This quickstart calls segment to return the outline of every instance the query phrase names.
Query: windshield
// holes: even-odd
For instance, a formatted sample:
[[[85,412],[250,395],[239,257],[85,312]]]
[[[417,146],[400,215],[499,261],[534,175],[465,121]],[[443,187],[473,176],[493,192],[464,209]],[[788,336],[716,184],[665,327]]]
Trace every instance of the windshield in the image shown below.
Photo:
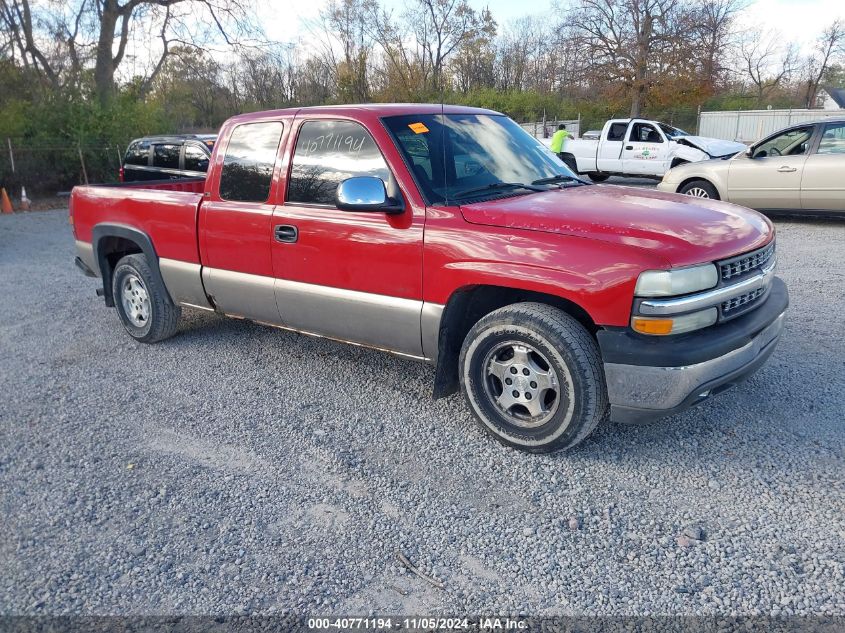
[[[508,117],[501,115],[455,114],[443,115],[408,115],[383,118],[385,125],[395,140],[426,199],[428,204],[444,203],[451,204],[472,201],[487,196],[522,195],[571,182],[581,183],[560,159]]]
[[[660,122],[660,127],[663,131],[666,136],[670,138],[673,138],[685,136],[689,136],[688,133],[680,129],[661,123]]]

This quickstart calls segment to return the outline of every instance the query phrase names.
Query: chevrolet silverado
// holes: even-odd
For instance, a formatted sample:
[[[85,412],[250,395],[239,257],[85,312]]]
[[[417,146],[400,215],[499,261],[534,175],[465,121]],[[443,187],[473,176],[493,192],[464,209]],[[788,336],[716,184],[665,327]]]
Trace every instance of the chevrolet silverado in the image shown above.
[[[788,298],[784,283],[775,276],[775,233],[772,224],[757,212],[722,202],[644,190],[587,184],[508,117],[491,111],[465,107],[379,104],[278,110],[235,116],[222,126],[205,179],[74,188],[69,209],[80,269],[103,280],[99,291],[134,340],[151,344],[176,334],[182,308],[205,310],[391,352],[434,364],[434,397],[462,391],[481,426],[505,444],[533,452],[570,448],[584,439],[602,419],[629,422],[664,417],[700,403],[753,373],[772,353],[780,336]]]

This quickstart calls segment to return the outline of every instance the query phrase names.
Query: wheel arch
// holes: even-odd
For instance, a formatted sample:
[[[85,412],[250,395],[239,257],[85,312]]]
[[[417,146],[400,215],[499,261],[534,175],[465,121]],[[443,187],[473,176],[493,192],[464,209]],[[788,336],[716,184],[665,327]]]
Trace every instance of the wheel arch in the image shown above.
[[[102,223],[94,226],[92,230],[92,245],[103,286],[103,294],[106,305],[110,307],[114,307],[114,299],[112,291],[112,282],[113,272],[119,260],[126,255],[141,253],[146,256],[155,281],[163,290],[168,301],[174,304],[160,273],[159,260],[151,239],[147,234],[133,227],[117,224]]]
[[[581,173],[578,169],[578,164],[577,159],[573,153],[569,152],[561,152],[561,158],[566,165],[577,174]]]
[[[482,318],[495,310],[508,305],[525,302],[538,302],[556,307],[578,320],[594,338],[599,328],[586,310],[570,299],[557,295],[511,287],[481,284],[461,287],[453,292],[445,306],[440,320],[434,390],[434,399],[451,395],[459,390],[458,360],[463,342],[470,329]]]
[[[714,187],[719,196],[719,200],[724,201],[725,197],[723,189],[718,182],[717,182],[712,178],[704,175],[698,174],[683,179],[676,187],[676,192],[680,192],[683,187],[695,181],[703,181]]]

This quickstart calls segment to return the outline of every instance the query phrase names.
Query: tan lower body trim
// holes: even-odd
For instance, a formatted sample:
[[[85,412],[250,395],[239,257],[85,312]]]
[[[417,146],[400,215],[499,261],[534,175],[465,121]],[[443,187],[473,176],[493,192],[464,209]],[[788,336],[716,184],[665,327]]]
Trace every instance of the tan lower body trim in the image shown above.
[[[317,285],[206,267],[201,269],[204,288],[216,308],[229,316],[249,319],[266,324],[311,335],[374,348],[432,362],[437,358],[440,323],[444,306],[420,301]],[[184,303],[199,304],[186,299]]]
[[[205,290],[203,286],[201,274],[202,267],[198,264],[163,258],[159,258],[159,266],[163,281],[174,303],[207,310],[212,310],[213,308],[207,299]]]
[[[421,335],[422,349],[424,357],[433,363],[436,363],[439,352],[439,340],[441,321],[445,306],[428,302],[424,302],[422,309],[420,322],[421,324]]]
[[[420,332],[420,317],[423,303],[420,301],[285,280],[277,279],[275,286],[276,299],[283,325],[329,337],[394,351],[417,357],[423,356]]]
[[[270,277],[204,267],[202,271],[202,278],[206,292],[212,299],[216,308],[229,316],[241,317],[274,324],[280,324],[280,317],[275,298],[273,287],[276,280]]]
[[[99,275],[99,268],[93,250],[93,246],[91,243],[78,240],[75,241],[76,252],[81,261],[92,271]]]

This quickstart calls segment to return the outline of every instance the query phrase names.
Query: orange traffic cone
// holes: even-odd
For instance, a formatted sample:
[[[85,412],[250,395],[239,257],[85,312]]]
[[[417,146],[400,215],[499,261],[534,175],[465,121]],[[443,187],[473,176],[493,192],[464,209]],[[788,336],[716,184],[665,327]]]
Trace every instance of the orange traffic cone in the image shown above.
[[[29,211],[31,208],[31,200],[28,198],[25,187],[21,186],[21,210],[25,211]]]
[[[0,191],[0,209],[4,213],[13,213],[13,208],[11,202],[5,188],[1,188]]]

